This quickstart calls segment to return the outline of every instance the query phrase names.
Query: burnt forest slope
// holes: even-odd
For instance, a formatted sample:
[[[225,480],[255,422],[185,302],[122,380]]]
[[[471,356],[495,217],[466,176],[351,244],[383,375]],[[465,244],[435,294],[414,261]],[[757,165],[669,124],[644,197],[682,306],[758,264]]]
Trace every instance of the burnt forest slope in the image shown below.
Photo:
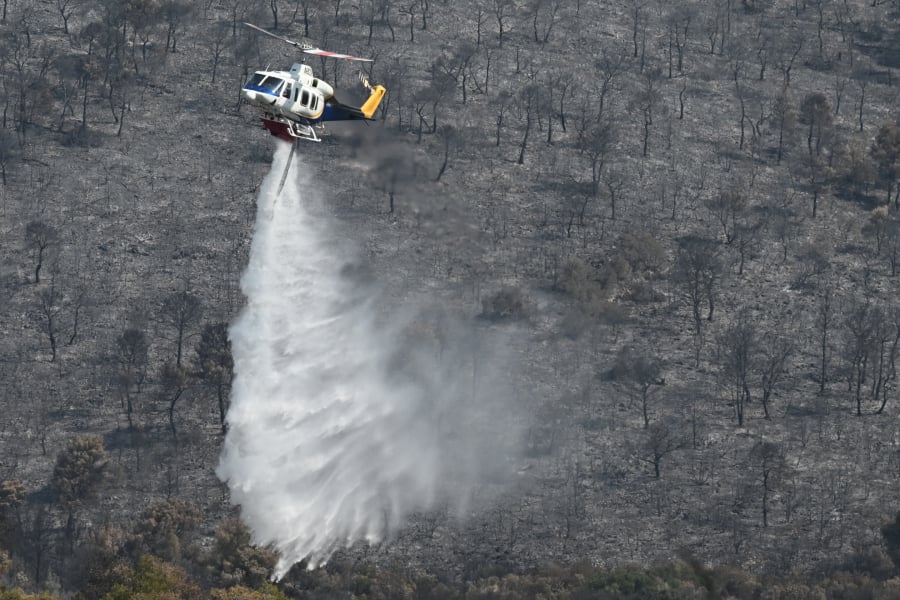
[[[276,146],[237,93],[250,72],[297,61],[291,48],[239,25],[244,20],[301,40],[306,13],[312,44],[375,59],[368,76],[390,90],[375,124],[336,124],[322,143],[301,145],[300,157],[362,265],[387,290],[385,307],[414,300],[509,338],[519,422],[527,424],[515,484],[484,490],[469,518],[444,509],[416,518],[393,542],[365,552],[372,559],[458,575],[494,565],[511,571],[550,563],[653,564],[685,553],[714,564],[735,564],[757,574],[817,571],[881,545],[880,526],[899,509],[900,467],[898,412],[900,205],[900,6],[895,2],[780,0],[393,2],[114,0],[87,2],[9,0],[0,29],[3,117],[0,137],[0,460],[5,547],[21,580],[70,590],[80,584],[79,556],[109,547],[136,554],[166,546],[168,559],[196,565],[233,509],[214,472],[223,440],[218,397],[228,386],[202,365],[217,327],[232,322],[243,303],[238,280],[247,260],[260,186]],[[176,532],[179,549],[139,536],[149,508],[176,498],[200,516]],[[60,468],[60,454],[86,452],[72,441],[100,435],[102,476]],[[351,88],[357,76],[351,65],[314,60],[316,73],[340,88]],[[421,329],[439,337],[440,320],[422,319]]]

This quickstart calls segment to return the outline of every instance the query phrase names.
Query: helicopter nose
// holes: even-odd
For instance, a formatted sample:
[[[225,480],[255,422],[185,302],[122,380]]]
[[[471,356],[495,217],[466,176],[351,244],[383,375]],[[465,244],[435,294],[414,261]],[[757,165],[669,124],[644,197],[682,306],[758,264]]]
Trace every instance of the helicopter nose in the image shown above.
[[[255,104],[257,100],[257,96],[256,92],[251,90],[243,89],[242,94],[243,98],[248,102],[252,104]]]

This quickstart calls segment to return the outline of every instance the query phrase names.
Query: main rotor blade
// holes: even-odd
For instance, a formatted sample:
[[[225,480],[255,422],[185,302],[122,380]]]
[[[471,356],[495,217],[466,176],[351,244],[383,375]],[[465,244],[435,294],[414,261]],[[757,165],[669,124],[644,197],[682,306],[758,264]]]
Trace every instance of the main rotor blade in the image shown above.
[[[310,54],[355,61],[368,62],[372,62],[372,59],[357,57],[349,55],[336,53],[315,48],[310,47],[308,48],[303,48],[303,52]]]
[[[327,57],[356,61],[367,62],[372,62],[372,59],[364,58],[322,50],[305,43],[296,42],[272,33],[266,30],[247,22],[244,22],[245,25],[253,29],[269,36],[287,43],[298,48],[305,53]]]
[[[272,33],[266,30],[247,22],[244,22],[244,26],[245,25],[257,31],[284,42],[299,48],[302,50],[310,49],[313,47],[309,45],[297,42],[288,39]]]

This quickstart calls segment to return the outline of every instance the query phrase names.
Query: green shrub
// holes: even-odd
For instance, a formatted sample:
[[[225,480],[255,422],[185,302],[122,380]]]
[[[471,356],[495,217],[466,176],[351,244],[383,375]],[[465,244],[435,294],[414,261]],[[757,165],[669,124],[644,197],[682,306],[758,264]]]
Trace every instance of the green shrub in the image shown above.
[[[180,600],[200,600],[203,596],[198,585],[192,581],[186,572],[181,568],[149,556],[144,556],[139,559],[136,569],[125,568],[119,574],[120,582],[112,587],[112,591],[105,595],[103,600],[149,600],[153,599]]]
[[[235,586],[225,589],[215,589],[211,590],[210,596],[212,600],[289,600],[287,596],[273,584],[263,584],[260,589],[253,589],[242,586]]]
[[[644,600],[674,600],[676,596],[673,589],[665,582],[647,571],[632,569],[619,569],[612,571],[597,573],[585,581],[585,586],[590,589],[623,598],[632,598]]]

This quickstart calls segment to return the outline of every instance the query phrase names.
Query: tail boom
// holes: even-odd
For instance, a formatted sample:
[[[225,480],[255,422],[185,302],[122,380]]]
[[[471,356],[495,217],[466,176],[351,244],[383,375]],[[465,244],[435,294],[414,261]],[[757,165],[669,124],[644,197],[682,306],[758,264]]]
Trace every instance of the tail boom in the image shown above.
[[[376,85],[370,88],[371,92],[369,97],[364,104],[360,107],[360,111],[362,112],[366,119],[371,120],[386,93],[386,88],[381,85]]]
[[[386,89],[383,85],[367,86],[370,92],[369,96],[360,108],[339,102],[334,96],[327,101],[322,115],[319,120],[324,121],[357,120],[375,120],[375,113],[386,93]]]

